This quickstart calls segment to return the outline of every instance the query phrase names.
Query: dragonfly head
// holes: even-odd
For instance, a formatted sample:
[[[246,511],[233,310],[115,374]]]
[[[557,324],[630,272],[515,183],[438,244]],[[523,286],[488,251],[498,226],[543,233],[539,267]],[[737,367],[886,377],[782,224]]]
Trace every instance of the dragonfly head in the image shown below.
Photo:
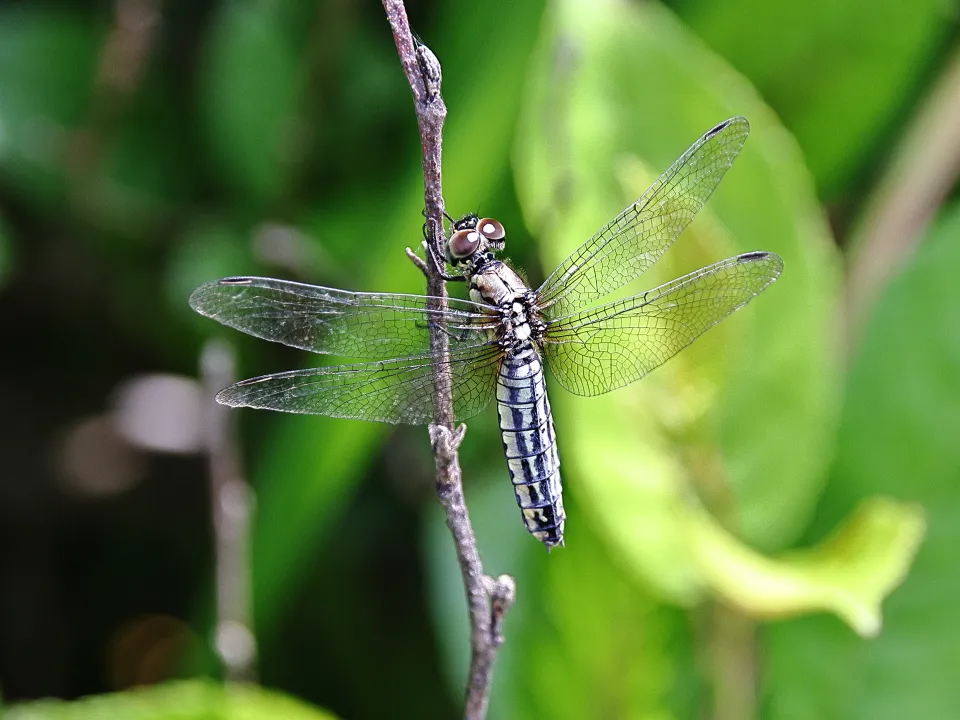
[[[446,246],[447,261],[454,266],[467,266],[474,262],[475,258],[501,251],[505,246],[505,230],[500,222],[491,218],[480,218],[474,214],[469,214],[454,222],[452,232]]]

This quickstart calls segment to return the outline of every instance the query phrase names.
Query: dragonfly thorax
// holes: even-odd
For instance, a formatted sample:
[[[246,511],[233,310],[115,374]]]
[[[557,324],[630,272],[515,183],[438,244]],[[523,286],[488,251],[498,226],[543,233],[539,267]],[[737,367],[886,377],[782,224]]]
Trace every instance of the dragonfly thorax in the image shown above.
[[[502,333],[499,339],[502,346],[509,350],[517,350],[531,342],[538,343],[542,341],[546,327],[541,315],[534,302],[534,293],[529,291],[516,297],[510,302],[506,303],[500,307],[502,322]]]
[[[504,349],[516,349],[525,344],[543,341],[546,325],[536,303],[536,295],[526,284],[519,274],[502,261],[491,257],[466,271],[469,282],[471,300],[494,307],[501,318],[495,334],[497,340]]]

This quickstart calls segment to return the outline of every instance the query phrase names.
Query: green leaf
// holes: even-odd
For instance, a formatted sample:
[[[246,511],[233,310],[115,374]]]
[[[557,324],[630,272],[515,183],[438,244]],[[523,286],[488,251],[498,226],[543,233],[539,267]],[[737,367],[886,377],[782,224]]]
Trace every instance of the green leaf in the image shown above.
[[[624,570],[616,552],[587,530],[577,533],[562,553],[558,552],[542,560],[538,582],[518,582],[523,601],[530,604],[530,616],[512,639],[523,647],[522,661],[512,672],[526,679],[518,690],[517,712],[509,717],[526,718],[581,718],[674,717],[671,706],[675,694],[691,695],[696,686],[680,669],[691,664],[687,621],[681,612],[660,604]],[[571,505],[570,526],[585,527],[575,501]]]
[[[468,499],[487,573],[507,571],[517,580],[518,597],[504,624],[505,642],[497,659],[490,709],[490,719],[617,717],[668,717],[678,694],[691,701],[697,681],[677,668],[692,667],[684,615],[658,603],[633,580],[607,546],[590,532],[575,497],[567,496],[569,525],[581,528],[576,542],[549,554],[522,529],[509,484],[501,477],[490,477],[500,482],[485,484],[482,491],[469,493]],[[429,537],[431,564],[431,587],[438,637],[457,636],[455,668],[451,681],[456,692],[462,692],[469,650],[462,584],[455,559],[442,542],[447,532],[440,511],[433,515]],[[444,649],[451,651],[449,640],[445,637]]]
[[[174,202],[184,199],[190,190],[190,179],[185,172],[182,116],[160,70],[147,64],[137,85],[129,94],[116,92],[98,80],[98,59],[106,42],[107,26],[98,16],[40,4],[5,8],[0,13],[0,85],[5,89],[0,98],[0,172],[21,195],[39,207],[62,214],[65,207],[98,227],[97,241],[110,240],[110,233],[139,241],[167,217]]]
[[[59,213],[65,200],[66,182],[64,169],[75,138],[71,135],[79,128],[90,110],[97,58],[105,26],[88,16],[48,4],[5,5],[0,12],[0,117],[0,176],[28,201],[43,209],[55,209]]]
[[[860,635],[873,637],[881,630],[880,603],[904,578],[924,533],[923,511],[919,506],[899,503],[888,499],[874,499],[864,503],[834,535],[812,550],[796,551],[777,559],[766,558],[750,550],[719,526],[706,512],[687,514],[688,537],[700,571],[713,590],[729,603],[756,617],[780,617],[822,610],[831,611],[843,619]]]
[[[683,615],[658,604],[622,570],[607,546],[590,533],[574,497],[568,498],[569,525],[580,528],[576,542],[550,553],[524,531],[509,484],[497,467],[479,475],[473,472],[467,499],[487,574],[507,572],[516,580],[519,595],[504,624],[505,642],[497,658],[490,704],[490,719],[512,718],[658,717],[667,710],[678,687],[688,688],[688,678],[674,668],[688,662]],[[451,691],[456,698],[462,694],[469,661],[469,626],[465,608],[463,583],[440,508],[430,515],[424,542],[430,573],[430,598],[439,642],[446,657]]]
[[[297,98],[301,83],[296,54],[284,27],[280,5],[262,0],[238,0],[219,5],[219,15],[210,22],[214,30],[205,49],[205,62],[201,72],[201,99],[209,146],[220,171],[220,181],[243,199],[264,202],[277,198],[286,189],[287,171],[295,153]]]
[[[700,595],[703,579],[691,553],[683,521],[691,485],[737,534],[761,549],[782,548],[797,540],[822,490],[838,408],[838,372],[831,332],[839,288],[838,260],[797,148],[747,83],[706,50],[659,5],[566,0],[550,15],[528,83],[528,101],[515,154],[517,185],[528,221],[542,240],[545,267],[550,269],[631,201],[695,139],[722,119],[742,113],[753,123],[752,139],[701,216],[660,263],[629,289],[636,292],[729,255],[756,249],[776,250],[785,260],[782,278],[756,300],[640,383],[599,398],[574,398],[560,391],[552,392],[567,483],[575,487],[598,533],[614,546],[632,569],[670,599],[688,602]],[[577,541],[576,526],[568,526],[569,544]]]
[[[837,460],[812,532],[819,534],[870,494],[882,493],[923,505],[929,530],[906,582],[885,605],[883,634],[867,644],[822,618],[784,623],[768,629],[769,665],[767,687],[771,716],[794,719],[832,717],[878,720],[908,717],[960,717],[960,687],[955,680],[960,661],[960,630],[956,622],[956,598],[960,597],[960,537],[957,520],[960,510],[960,447],[956,433],[960,420],[960,322],[960,286],[956,281],[956,268],[960,266],[960,205],[954,205],[938,222],[899,277],[893,281],[875,307],[851,368]]]
[[[333,720],[334,716],[290,697],[253,685],[236,684],[224,686],[207,681],[194,680],[167,683],[157,686],[104,695],[87,697],[73,702],[46,700],[22,704],[8,708],[4,716],[9,720],[100,720],[105,717],[114,720],[263,720],[279,718],[286,720]]]
[[[173,249],[166,269],[165,290],[167,305],[174,314],[189,317],[195,325],[208,331],[216,330],[210,323],[191,311],[186,301],[193,289],[213,278],[253,273],[256,269],[250,255],[246,250],[245,234],[225,220],[209,218],[197,222],[186,230],[179,244]]]
[[[129,240],[128,246],[136,249],[158,232],[166,232],[171,218],[197,191],[197,177],[191,144],[187,139],[192,131],[177,104],[178,97],[171,87],[171,78],[156,67],[147,67],[136,91],[123,100],[122,126],[104,139],[104,146],[96,168],[97,173],[83,190],[85,216],[91,218],[99,229]],[[99,129],[103,134],[113,130],[108,126]]]
[[[508,572],[522,588],[517,603],[508,614],[505,629],[507,639],[498,656],[491,695],[490,718],[515,718],[516,695],[524,688],[523,674],[514,670],[527,660],[531,639],[525,628],[536,614],[535,582],[546,555],[541,545],[525,531],[504,468],[488,462],[485,469],[478,470],[460,458],[465,467],[471,467],[466,493],[468,508],[486,573],[493,576]],[[455,698],[461,697],[469,669],[470,651],[470,630],[462,575],[442,509],[436,504],[427,517],[422,545],[428,576],[428,599],[451,695]],[[488,452],[497,452],[499,440],[492,437],[479,441]],[[471,429],[471,443],[479,442]]]
[[[823,194],[829,198],[842,193],[918,89],[949,36],[956,9],[938,0],[905,3],[891,0],[867,3],[824,0],[787,4],[748,0],[718,3],[705,0],[677,3],[677,12],[701,38],[752,81],[796,137]]]

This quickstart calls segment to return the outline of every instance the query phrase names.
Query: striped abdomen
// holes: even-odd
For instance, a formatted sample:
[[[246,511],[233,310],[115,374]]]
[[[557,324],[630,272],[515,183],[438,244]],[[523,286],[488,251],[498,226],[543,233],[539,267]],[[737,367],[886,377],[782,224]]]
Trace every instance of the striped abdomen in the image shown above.
[[[553,420],[547,395],[542,363],[534,346],[530,343],[517,352],[508,354],[501,367],[497,383],[498,411],[503,444],[517,500],[522,512],[525,525],[529,532],[549,547],[562,543],[565,516],[562,502],[558,455]]]

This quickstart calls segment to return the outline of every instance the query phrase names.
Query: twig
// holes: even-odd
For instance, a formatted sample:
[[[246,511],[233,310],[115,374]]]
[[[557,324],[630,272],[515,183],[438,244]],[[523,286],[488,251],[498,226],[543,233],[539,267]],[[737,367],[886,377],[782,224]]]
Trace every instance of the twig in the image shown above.
[[[496,580],[485,576],[464,498],[458,452],[467,426],[453,429],[454,415],[448,337],[442,324],[431,318],[430,335],[435,382],[435,423],[429,427],[437,474],[437,494],[453,537],[465,586],[471,626],[471,665],[467,683],[464,716],[469,720],[482,720],[486,716],[495,657],[503,639],[501,631],[503,619],[513,602],[515,591],[513,579],[503,575]],[[424,181],[428,255],[444,258],[443,205],[441,178],[442,130],[447,111],[440,94],[441,68],[436,56],[423,44],[413,39],[402,0],[382,0],[403,68],[413,94],[421,141]],[[434,262],[416,263],[426,274],[432,309],[444,311],[447,306],[446,285]]]
[[[216,549],[217,623],[215,633],[215,649],[222,662],[227,680],[248,681],[255,679],[256,643],[250,624],[249,532],[253,502],[253,493],[242,476],[230,409],[211,400],[206,404],[207,418],[204,424],[207,434],[206,440],[211,488],[211,501]],[[233,350],[223,342],[212,341],[204,348],[201,358],[201,373],[206,397],[211,398],[216,391],[236,381]]]
[[[405,248],[405,252],[411,261],[425,276],[429,280],[431,273],[424,260],[423,260],[409,247]]]

